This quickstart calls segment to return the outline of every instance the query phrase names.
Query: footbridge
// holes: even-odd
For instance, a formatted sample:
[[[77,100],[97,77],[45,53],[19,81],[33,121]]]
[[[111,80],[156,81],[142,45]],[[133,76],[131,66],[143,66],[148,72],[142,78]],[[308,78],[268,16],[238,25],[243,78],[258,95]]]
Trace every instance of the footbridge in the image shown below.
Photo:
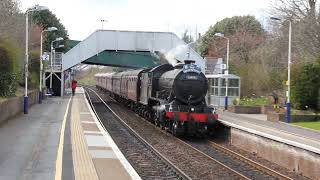
[[[62,72],[80,63],[120,67],[129,67],[133,68],[150,67],[156,66],[164,59],[170,59],[170,61],[182,61],[188,59],[195,60],[197,64],[201,66],[204,71],[205,65],[203,58],[192,49],[187,46],[186,43],[173,33],[169,32],[153,32],[131,31],[103,30],[97,30],[88,37],[73,48],[63,55],[62,62]]]

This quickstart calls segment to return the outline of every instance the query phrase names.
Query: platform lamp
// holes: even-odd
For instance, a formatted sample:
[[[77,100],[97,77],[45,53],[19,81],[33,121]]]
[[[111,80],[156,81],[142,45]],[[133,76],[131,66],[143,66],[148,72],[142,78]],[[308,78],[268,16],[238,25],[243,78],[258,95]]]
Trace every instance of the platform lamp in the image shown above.
[[[28,36],[29,35],[28,28],[29,28],[28,25],[29,12],[33,12],[37,11],[48,10],[48,8],[44,6],[41,6],[37,5],[30,8],[26,11],[26,36],[25,53],[25,87],[24,105],[24,114],[28,114],[28,80],[28,62],[29,54],[28,45],[29,41]]]
[[[50,65],[51,70],[50,75],[50,85],[49,90],[50,88],[50,92],[52,95],[52,81],[53,67],[53,49],[54,51],[53,44],[55,42],[62,41],[65,39],[61,37],[60,37],[58,38],[57,38],[53,41],[51,43],[51,56],[50,60],[51,58]]]
[[[223,33],[215,33],[214,36],[217,36],[223,38],[227,40],[227,53],[226,68],[225,74],[226,76],[226,86],[225,101],[225,110],[229,109],[228,108],[228,77],[227,77],[229,73],[229,52],[230,42],[229,38],[225,37]]]
[[[41,32],[40,47],[40,75],[39,82],[40,80],[39,85],[39,104],[43,103],[42,102],[43,96],[42,87],[42,83],[43,67],[42,59],[43,49],[43,33],[46,32],[50,32],[59,30],[55,27],[49,27]]]
[[[104,23],[104,22],[108,22],[108,20],[102,19],[101,21],[102,27],[102,31],[103,29],[104,25],[103,27]]]
[[[290,90],[291,68],[291,48],[292,40],[291,42],[292,30],[292,24],[291,20],[284,20],[285,21],[288,21],[289,23],[289,32],[288,49],[288,77],[287,82],[288,90],[286,94],[287,95],[286,110],[286,122],[289,123],[291,122],[291,109],[290,94]],[[274,17],[270,17],[271,20],[279,21],[283,21],[281,18]]]

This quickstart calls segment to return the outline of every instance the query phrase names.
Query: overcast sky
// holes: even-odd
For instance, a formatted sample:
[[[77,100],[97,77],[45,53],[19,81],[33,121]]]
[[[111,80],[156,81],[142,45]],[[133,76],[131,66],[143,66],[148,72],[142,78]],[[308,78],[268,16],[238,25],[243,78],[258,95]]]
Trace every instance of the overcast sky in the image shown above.
[[[71,39],[82,40],[88,36],[97,29],[102,29],[101,18],[109,21],[104,23],[104,29],[130,30],[147,31],[171,31],[177,33],[180,37],[185,28],[190,30],[193,36],[197,32],[204,33],[210,25],[214,25],[218,21],[226,17],[231,17],[237,15],[255,15],[261,23],[265,23],[272,0],[21,0],[21,8],[24,12],[27,8],[37,4],[47,6],[61,21],[67,29]]]

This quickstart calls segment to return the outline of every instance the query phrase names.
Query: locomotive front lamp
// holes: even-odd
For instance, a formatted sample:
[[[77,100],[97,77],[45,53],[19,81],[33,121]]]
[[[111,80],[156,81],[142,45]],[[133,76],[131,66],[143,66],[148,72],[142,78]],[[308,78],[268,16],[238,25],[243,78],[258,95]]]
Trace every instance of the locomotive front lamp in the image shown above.
[[[55,41],[52,42],[59,41],[65,40],[61,37],[58,38],[57,37]]]
[[[224,37],[224,34],[222,33],[215,33],[214,36],[223,37]]]
[[[55,27],[50,27],[45,30],[43,30],[49,32],[53,31],[57,31],[59,29]]]
[[[103,29],[104,25],[103,27],[104,23],[104,22],[108,22],[108,20],[102,19],[101,21],[102,27],[102,31]]]

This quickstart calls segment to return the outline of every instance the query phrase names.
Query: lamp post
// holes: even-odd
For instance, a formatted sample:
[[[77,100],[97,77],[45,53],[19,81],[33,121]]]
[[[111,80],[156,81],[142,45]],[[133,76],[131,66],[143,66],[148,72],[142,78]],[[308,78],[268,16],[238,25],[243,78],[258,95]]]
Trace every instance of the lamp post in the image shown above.
[[[101,20],[102,26],[102,31],[103,29],[104,22],[108,22],[108,20],[101,19],[103,20]]]
[[[292,34],[292,24],[291,20],[287,20],[285,21],[289,21],[289,32],[288,49],[288,76],[287,83],[286,83],[288,87],[287,95],[286,110],[286,122],[289,123],[291,122],[291,109],[290,92],[290,88],[291,82],[290,84],[291,78],[291,54]],[[283,19],[275,17],[270,17],[271,20],[281,21]]]
[[[51,52],[50,69],[51,69],[50,76],[50,85],[49,90],[50,88],[50,92],[52,95],[52,81],[53,67],[53,50],[54,52],[53,43],[56,42],[65,40],[61,37],[57,38],[55,40],[51,42]]]
[[[28,43],[29,39],[28,34],[29,34],[28,29],[29,28],[28,25],[29,21],[28,20],[29,12],[40,11],[49,9],[47,7],[43,6],[35,5],[37,6],[35,6],[31,8],[26,11],[26,36],[25,53],[25,73],[25,87],[24,104],[24,114],[28,114],[28,60],[29,56],[28,47]]]
[[[59,30],[55,27],[50,27],[46,29],[41,32],[40,47],[40,70],[39,91],[39,104],[43,103],[42,102],[43,95],[42,90],[42,83],[43,67],[42,59],[43,49],[43,33],[46,32],[56,31]]]
[[[227,53],[226,68],[225,74],[226,76],[226,86],[225,101],[225,110],[229,109],[228,108],[228,77],[227,77],[229,73],[229,57],[230,49],[229,51],[230,47],[229,49],[230,45],[230,41],[229,38],[225,37],[224,34],[220,33],[215,33],[214,36],[217,36],[223,38],[227,40]]]

